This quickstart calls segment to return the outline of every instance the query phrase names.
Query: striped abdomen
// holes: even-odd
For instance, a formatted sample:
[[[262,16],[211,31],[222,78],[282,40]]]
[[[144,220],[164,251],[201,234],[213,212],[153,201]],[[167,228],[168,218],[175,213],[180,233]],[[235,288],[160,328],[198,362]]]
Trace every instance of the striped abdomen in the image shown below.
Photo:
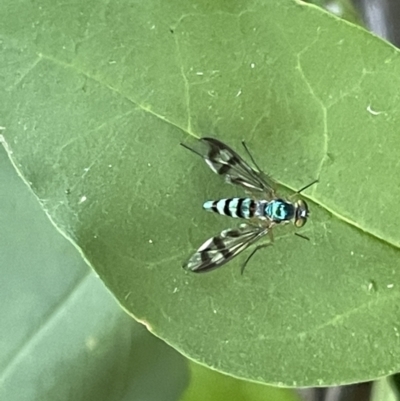
[[[293,203],[280,199],[275,199],[270,201],[262,200],[258,200],[256,201],[250,198],[231,198],[204,202],[203,207],[205,210],[228,216],[235,218],[241,218],[248,219],[252,218],[267,219],[277,224],[287,223],[295,218],[296,208]]]
[[[249,219],[258,215],[257,211],[259,210],[260,201],[255,201],[250,198],[231,198],[229,199],[223,199],[211,201],[208,201],[203,204],[203,208],[208,211],[211,211],[223,215],[229,216],[235,218],[240,218]]]

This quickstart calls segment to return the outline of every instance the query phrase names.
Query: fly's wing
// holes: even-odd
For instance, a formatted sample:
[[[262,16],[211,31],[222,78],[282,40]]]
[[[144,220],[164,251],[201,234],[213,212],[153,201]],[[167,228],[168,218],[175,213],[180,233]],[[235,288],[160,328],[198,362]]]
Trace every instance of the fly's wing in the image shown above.
[[[264,227],[242,224],[238,228],[228,229],[224,230],[218,235],[207,240],[190,258],[183,266],[186,269],[197,273],[210,271],[223,265],[238,255],[256,241],[268,233],[268,227]]]
[[[274,191],[272,187],[261,174],[248,165],[238,154],[229,147],[217,139],[204,137],[200,139],[194,148],[192,148],[184,144],[181,144],[188,149],[201,156],[212,170],[219,175],[224,176],[226,181],[244,187],[246,190],[261,191],[271,198],[274,198]]]

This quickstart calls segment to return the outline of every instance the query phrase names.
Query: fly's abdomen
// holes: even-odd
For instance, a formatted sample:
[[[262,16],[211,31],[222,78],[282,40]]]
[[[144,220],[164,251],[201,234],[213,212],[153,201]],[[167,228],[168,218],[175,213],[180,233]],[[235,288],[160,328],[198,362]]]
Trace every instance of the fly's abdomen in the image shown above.
[[[223,199],[211,201],[208,201],[203,204],[203,208],[208,211],[211,211],[223,215],[229,216],[235,218],[240,218],[249,219],[255,216],[257,208],[257,203],[253,200],[249,198],[231,198],[227,199]]]

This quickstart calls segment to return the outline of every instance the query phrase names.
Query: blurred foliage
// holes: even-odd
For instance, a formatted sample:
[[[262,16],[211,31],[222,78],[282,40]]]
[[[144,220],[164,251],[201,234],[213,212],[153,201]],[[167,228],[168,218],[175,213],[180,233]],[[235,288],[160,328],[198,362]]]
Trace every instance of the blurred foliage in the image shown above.
[[[362,19],[358,11],[354,6],[351,0],[305,0],[305,2],[318,6],[330,12],[335,15],[352,23],[363,26],[364,24]]]
[[[274,387],[253,383],[231,377],[209,369],[200,365],[190,362],[189,366],[191,373],[190,384],[180,401],[202,401],[206,400],[221,401],[300,401],[301,399],[294,390]]]

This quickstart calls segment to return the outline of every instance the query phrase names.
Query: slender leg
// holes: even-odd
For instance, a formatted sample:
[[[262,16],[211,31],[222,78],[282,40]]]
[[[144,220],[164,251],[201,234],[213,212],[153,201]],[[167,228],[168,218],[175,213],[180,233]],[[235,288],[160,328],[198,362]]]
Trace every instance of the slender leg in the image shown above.
[[[193,149],[184,143],[180,143],[181,146],[198,155],[201,157],[205,157],[203,155],[194,149]]]
[[[242,140],[242,144],[244,148],[251,160],[254,165],[258,170],[260,173],[264,173],[263,172],[257,164],[254,158],[250,152],[244,140]]]
[[[317,179],[315,180],[303,187],[294,194],[299,194],[306,189],[315,184],[319,182],[319,180]]]
[[[266,244],[258,245],[247,258],[242,266],[241,271],[241,275],[243,275],[244,271],[245,268],[248,263],[252,257],[258,250],[269,246],[273,244],[269,243],[268,243]]]
[[[309,241],[310,240],[307,236],[297,233],[294,234],[301,238]]]

